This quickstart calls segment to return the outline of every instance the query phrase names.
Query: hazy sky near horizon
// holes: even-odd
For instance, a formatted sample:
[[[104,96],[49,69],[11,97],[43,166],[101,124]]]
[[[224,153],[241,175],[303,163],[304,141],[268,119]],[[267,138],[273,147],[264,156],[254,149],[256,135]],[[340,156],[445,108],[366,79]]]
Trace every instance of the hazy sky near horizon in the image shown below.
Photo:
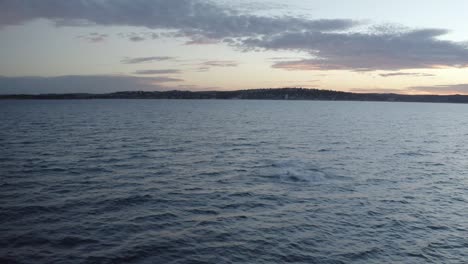
[[[225,90],[259,88],[300,87],[362,92],[393,92],[417,94],[429,93],[446,94],[468,94],[468,16],[468,1],[464,0],[391,0],[291,0],[287,1],[271,0],[246,1],[205,0],[0,0],[0,94],[23,93],[106,92],[130,90]]]

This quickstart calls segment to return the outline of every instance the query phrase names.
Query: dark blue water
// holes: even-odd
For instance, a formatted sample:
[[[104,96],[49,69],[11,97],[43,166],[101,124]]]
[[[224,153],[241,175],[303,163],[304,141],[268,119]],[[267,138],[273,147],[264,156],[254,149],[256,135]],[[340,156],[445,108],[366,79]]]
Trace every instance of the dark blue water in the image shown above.
[[[85,101],[0,101],[0,263],[468,263],[468,105],[399,103],[287,101],[243,101],[89,100]]]

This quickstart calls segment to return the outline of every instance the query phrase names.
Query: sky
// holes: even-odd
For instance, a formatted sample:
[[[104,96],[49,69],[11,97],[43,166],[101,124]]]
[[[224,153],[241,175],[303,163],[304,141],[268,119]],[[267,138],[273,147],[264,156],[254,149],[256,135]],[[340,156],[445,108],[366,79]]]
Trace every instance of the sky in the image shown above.
[[[0,0],[0,94],[81,93],[102,93],[119,91],[208,90],[230,90],[264,88],[297,87],[338,90],[342,91],[417,94],[468,94],[468,15],[468,0],[352,0],[291,0],[287,1],[269,0],[95,0]]]

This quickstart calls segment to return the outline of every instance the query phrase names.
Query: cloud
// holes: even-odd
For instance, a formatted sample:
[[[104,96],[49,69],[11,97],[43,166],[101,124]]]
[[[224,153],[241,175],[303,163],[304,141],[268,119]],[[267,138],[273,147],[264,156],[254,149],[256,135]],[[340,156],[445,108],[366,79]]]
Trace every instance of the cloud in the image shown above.
[[[130,32],[128,33],[118,33],[117,35],[122,38],[128,39],[130,41],[134,42],[138,42],[147,40],[151,40],[158,39],[164,37],[172,37],[172,34],[166,32],[162,33],[150,32]]]
[[[206,72],[210,70],[211,68],[210,67],[202,66],[198,68],[197,67],[196,71],[201,72]]]
[[[345,70],[360,71],[447,68],[459,68],[468,67],[468,49],[466,44],[440,39],[442,35],[447,34],[447,30],[430,28],[412,29],[387,25],[370,27],[366,30],[355,28],[360,22],[347,19],[307,19],[303,17],[279,16],[262,16],[239,12],[231,8],[217,4],[213,1],[193,0],[78,0],[74,1],[52,0],[31,1],[23,0],[1,0],[0,5],[0,26],[19,24],[36,19],[43,18],[54,21],[57,25],[78,26],[93,24],[104,26],[128,26],[143,27],[153,30],[172,31],[166,36],[189,38],[188,44],[205,44],[218,41],[242,50],[284,50],[306,52],[310,56],[303,59],[274,62],[273,67],[288,70]],[[127,37],[132,41],[141,41],[150,37],[138,34]]]
[[[211,60],[213,61],[208,61],[204,62],[201,64],[202,66],[213,67],[237,67],[238,65],[238,63],[234,61],[222,60]]]
[[[395,73],[390,73],[378,74],[382,77],[396,77],[401,76],[418,77],[432,77],[437,75],[424,73],[419,73],[401,72],[393,72]]]
[[[138,36],[133,36],[129,38],[130,41],[137,42],[145,40],[145,38]]]
[[[219,43],[219,40],[213,39],[208,38],[200,36],[195,36],[190,39],[190,40],[185,43],[187,45],[206,45]]]
[[[199,72],[205,72],[210,70],[211,68],[216,67],[237,67],[238,65],[239,64],[235,61],[227,60],[209,60],[211,61],[206,61],[195,65],[198,65],[198,68],[196,70]]]
[[[271,66],[274,68],[282,69],[286,70],[295,71],[302,71],[323,70],[343,70],[348,69],[338,64],[328,64],[323,62],[319,64],[316,60],[308,60],[304,59],[302,60],[284,61],[275,63]]]
[[[144,90],[167,90],[173,88],[166,86],[166,83],[180,82],[184,80],[164,76],[156,77],[138,77],[122,75],[72,75],[68,76],[46,77],[27,76],[21,77],[4,77],[0,76],[0,94],[29,94],[52,93],[101,93],[121,91]]]
[[[302,59],[299,57],[272,57],[267,59],[270,61],[278,61],[293,60]]]
[[[268,50],[292,50],[308,52],[312,58],[306,59],[285,61],[274,63],[272,67],[290,70],[346,70],[361,71],[384,70],[394,70],[424,68],[447,68],[452,67],[457,68],[468,67],[468,49],[466,45],[436,38],[447,31],[434,29],[425,29],[401,32],[391,33],[384,32],[360,33],[304,32],[286,33],[274,36],[257,39],[248,39],[243,42],[252,47],[261,47]]]
[[[97,43],[104,42],[108,37],[108,35],[106,34],[99,33],[93,32],[95,33],[90,33],[86,35],[81,35],[76,38],[82,39],[89,42],[93,43]]]
[[[140,26],[155,29],[174,29],[189,34],[217,37],[242,36],[257,34],[269,34],[291,30],[339,30],[346,29],[352,26],[355,22],[345,19],[335,19],[307,20],[290,17],[274,18],[240,14],[234,10],[217,5],[210,1],[194,0],[180,0],[176,1],[158,0],[98,0],[76,1],[50,0],[33,1],[19,0],[2,0],[0,4],[0,25],[7,25],[18,24],[40,18],[50,19],[60,24],[66,21],[84,21],[101,25],[124,26]],[[72,23],[69,25],[79,25],[82,23]]]
[[[161,70],[138,70],[134,72],[134,74],[147,75],[164,74],[179,74],[180,72],[180,70],[172,69],[165,69]]]
[[[123,63],[126,64],[135,64],[152,62],[161,61],[166,61],[175,59],[175,57],[165,56],[153,56],[151,57],[144,57],[130,58],[126,58],[120,61]]]
[[[406,88],[410,91],[411,91],[419,93],[438,94],[468,94],[468,84],[455,84],[451,85],[446,85],[424,86],[418,86]]]

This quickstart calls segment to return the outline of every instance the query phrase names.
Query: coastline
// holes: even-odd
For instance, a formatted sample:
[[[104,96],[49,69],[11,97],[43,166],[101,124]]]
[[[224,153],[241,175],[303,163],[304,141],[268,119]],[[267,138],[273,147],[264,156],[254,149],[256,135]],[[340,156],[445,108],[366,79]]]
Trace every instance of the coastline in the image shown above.
[[[193,99],[216,100],[303,100],[330,101],[363,101],[386,102],[414,102],[437,103],[468,103],[468,95],[410,95],[387,93],[356,93],[327,90],[296,88],[280,88],[276,89],[260,89],[225,91],[181,91],[177,90],[171,91],[129,91],[98,94],[81,93],[47,94],[16,94],[0,95],[0,100],[67,100],[78,99],[82,100],[97,99]]]

